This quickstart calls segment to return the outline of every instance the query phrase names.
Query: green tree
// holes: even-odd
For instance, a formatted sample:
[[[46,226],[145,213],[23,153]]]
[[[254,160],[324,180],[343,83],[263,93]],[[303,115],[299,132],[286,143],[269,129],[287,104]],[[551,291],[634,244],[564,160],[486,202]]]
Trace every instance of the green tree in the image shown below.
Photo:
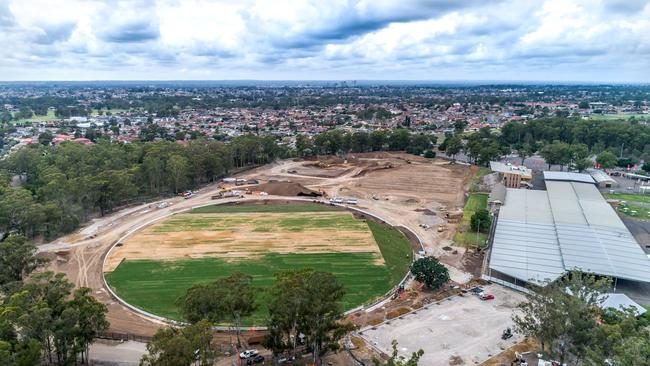
[[[579,159],[574,162],[574,167],[579,171],[583,171],[593,165],[593,163],[591,160],[587,159]]]
[[[90,345],[93,341],[99,332],[104,331],[110,326],[106,318],[106,314],[108,310],[105,304],[98,302],[91,294],[91,289],[83,287],[74,291],[73,298],[68,304],[68,307],[74,309],[77,316],[74,333],[76,350],[80,351],[82,364],[89,361],[89,355]]]
[[[80,359],[83,364],[88,361],[88,347],[99,331],[105,330],[108,326],[105,316],[107,310],[105,305],[100,303],[91,296],[91,289],[81,287],[71,294],[73,286],[63,275],[50,272],[43,272],[31,275],[23,287],[12,293],[0,306],[0,342],[6,342],[12,345],[13,357],[23,357],[28,358],[37,350],[43,349],[42,361],[27,364],[52,364],[67,365],[76,363]]]
[[[344,316],[340,301],[344,294],[344,288],[332,274],[324,272],[316,272],[310,269],[303,269],[296,271],[290,270],[276,274],[276,281],[269,291],[269,319],[268,323],[269,333],[265,338],[264,345],[272,350],[275,355],[287,350],[291,350],[295,353],[296,343],[301,334],[305,337],[305,341],[312,351],[315,364],[319,363],[321,356],[331,350],[337,350],[339,346],[339,341],[346,333],[352,329],[352,325],[343,321]]]
[[[53,135],[49,130],[45,130],[45,131],[40,134],[39,133],[38,139],[39,143],[43,145],[47,146],[51,144],[53,139]]]
[[[252,285],[252,276],[236,271],[229,276],[218,279],[214,285],[216,288],[217,296],[219,296],[220,307],[224,315],[228,316],[231,323],[234,327],[236,332],[238,345],[241,346],[240,334],[242,318],[252,314],[256,308],[255,301],[255,295],[256,291]]]
[[[182,331],[171,327],[167,327],[158,330],[154,335],[151,341],[147,343],[147,354],[143,356],[140,362],[140,366],[189,366],[195,360],[193,348],[189,340],[183,336]]]
[[[197,359],[200,360],[200,365],[212,365],[216,359],[217,354],[212,344],[213,334],[210,321],[204,320],[180,329],[171,327],[162,328],[158,330],[152,339],[147,345],[147,352],[140,361],[140,365],[145,366],[181,366],[193,364]]]
[[[540,151],[540,155],[544,158],[545,162],[549,165],[549,170],[551,165],[560,165],[563,170],[563,166],[569,164],[572,160],[573,155],[569,144],[558,141],[555,141],[551,144],[547,145]]]
[[[399,355],[397,349],[398,343],[395,339],[391,343],[392,347],[392,351],[391,355],[388,360],[384,364],[384,366],[418,366],[420,358],[424,355],[424,351],[421,349],[416,352],[413,352],[409,359]],[[376,366],[379,366],[383,364],[377,359],[374,359],[372,363]]]
[[[437,290],[450,280],[448,269],[435,258],[430,256],[417,259],[411,265],[410,270],[416,280],[424,284],[429,289],[434,291]]]
[[[8,289],[14,287],[26,276],[36,269],[44,261],[35,257],[36,247],[23,236],[19,235],[10,235],[0,243],[0,293],[7,293]]]
[[[296,150],[298,154],[298,156],[303,157],[311,155],[313,152],[313,145],[309,137],[304,135],[298,134],[296,137]]]
[[[491,225],[492,219],[488,210],[484,209],[479,209],[470,217],[470,227],[473,232],[480,231],[478,232],[488,233]]]
[[[213,283],[199,283],[193,285],[181,296],[176,300],[176,304],[185,319],[192,323],[196,323],[202,320],[207,320],[213,323],[217,323],[223,320],[225,316],[225,311],[221,304],[218,291]]]
[[[188,169],[189,163],[186,158],[180,155],[173,154],[175,155],[171,155],[167,163],[166,169],[169,175],[170,180],[172,184],[174,193],[178,193],[180,189],[184,187],[187,182]]]
[[[393,130],[388,141],[389,147],[390,150],[395,151],[406,150],[410,146],[411,142],[411,136],[410,132],[406,129],[399,128]]]
[[[446,146],[445,153],[453,159],[455,160],[454,158],[456,154],[457,154],[463,149],[463,145],[462,141],[460,137],[456,135],[454,135],[454,136],[450,138],[445,140]]]
[[[0,228],[3,232],[7,232],[14,230],[27,235],[32,234],[34,226],[38,226],[40,220],[39,215],[39,206],[35,203],[31,192],[24,188],[5,187],[0,195]]]
[[[612,152],[608,151],[604,151],[599,154],[598,154],[596,158],[596,162],[605,169],[608,169],[613,167],[616,166],[617,160],[617,158]]]
[[[594,340],[593,336],[597,330],[597,324],[596,320],[600,312],[599,305],[602,301],[601,294],[608,291],[612,280],[608,278],[597,278],[593,275],[579,272],[571,272],[560,280],[537,287],[527,294],[527,301],[518,305],[520,312],[513,315],[516,331],[528,337],[533,337],[539,341],[543,351],[548,352],[552,358],[557,359],[562,363],[578,364],[584,360],[590,348],[594,347]]]
[[[388,143],[388,136],[386,132],[381,130],[376,130],[370,133],[370,146],[372,151],[380,151],[384,150],[385,145]]]

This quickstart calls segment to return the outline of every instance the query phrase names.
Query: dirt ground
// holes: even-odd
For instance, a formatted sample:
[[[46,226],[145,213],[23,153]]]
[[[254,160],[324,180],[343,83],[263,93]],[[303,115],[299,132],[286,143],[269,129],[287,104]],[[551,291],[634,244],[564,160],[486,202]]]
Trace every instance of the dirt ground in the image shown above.
[[[359,201],[358,208],[375,215],[392,225],[407,227],[422,239],[426,253],[433,255],[444,255],[443,247],[449,246],[457,224],[446,219],[446,214],[461,209],[468,182],[477,168],[461,165],[453,165],[441,160],[430,160],[401,153],[369,153],[352,155],[342,158],[326,158],[307,161],[281,161],[235,175],[239,178],[256,179],[263,183],[272,180],[297,182],[314,191],[324,191],[328,196],[356,197]],[[66,273],[74,285],[90,287],[97,298],[109,307],[108,317],[112,331],[151,336],[162,324],[143,318],[118,303],[110,297],[104,287],[102,272],[104,256],[112,245],[127,233],[134,232],[165,216],[196,206],[215,202],[210,198],[221,189],[217,183],[204,188],[189,200],[177,197],[128,208],[96,220],[70,235],[40,246],[38,251],[52,259],[49,269]],[[452,279],[457,282],[467,282],[471,277],[460,260],[458,266],[448,266]],[[223,199],[218,202],[238,202],[263,199],[295,199],[287,197],[246,195],[244,199]],[[167,202],[168,206],[158,206],[162,202]]]
[[[166,260],[210,257],[236,259],[257,257],[265,253],[327,253],[331,252],[352,253],[375,253],[377,265],[384,263],[381,253],[367,225],[362,221],[355,220],[350,212],[335,212],[269,213],[218,213],[202,214],[190,213],[178,214],[155,223],[130,236],[111,252],[105,263],[104,272],[111,272],[125,259],[145,259]],[[279,225],[281,220],[294,220],[298,217],[307,217],[311,220],[324,220],[344,218],[351,225],[344,227],[305,227],[298,231]],[[206,223],[199,228],[195,227],[197,223]]]

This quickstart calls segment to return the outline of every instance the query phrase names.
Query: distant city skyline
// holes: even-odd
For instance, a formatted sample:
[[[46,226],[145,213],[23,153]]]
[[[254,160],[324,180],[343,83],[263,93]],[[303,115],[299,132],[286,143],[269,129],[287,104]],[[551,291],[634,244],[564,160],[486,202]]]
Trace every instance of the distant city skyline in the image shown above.
[[[0,42],[5,45],[0,51],[0,81],[38,80],[250,80],[359,81],[504,82],[565,82],[650,83],[650,1],[618,0],[477,1],[432,0],[318,1],[260,0],[228,1],[178,0],[91,1],[0,0]]]

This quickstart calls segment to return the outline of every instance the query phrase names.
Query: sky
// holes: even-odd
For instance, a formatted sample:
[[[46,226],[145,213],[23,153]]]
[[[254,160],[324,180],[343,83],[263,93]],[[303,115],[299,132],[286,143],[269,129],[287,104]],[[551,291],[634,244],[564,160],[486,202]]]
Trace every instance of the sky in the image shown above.
[[[624,0],[359,0],[238,0],[234,1],[182,0],[77,1],[73,0],[0,0],[0,80],[363,80],[468,80],[610,82],[650,82],[650,1]]]

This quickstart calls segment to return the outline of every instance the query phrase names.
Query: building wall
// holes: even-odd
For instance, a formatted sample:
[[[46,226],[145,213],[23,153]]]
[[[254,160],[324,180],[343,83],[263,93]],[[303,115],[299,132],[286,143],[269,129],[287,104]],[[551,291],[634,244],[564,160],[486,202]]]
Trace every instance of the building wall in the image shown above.
[[[503,176],[503,183],[506,187],[511,188],[519,188],[520,184],[521,178],[519,174],[514,174],[504,173]]]

